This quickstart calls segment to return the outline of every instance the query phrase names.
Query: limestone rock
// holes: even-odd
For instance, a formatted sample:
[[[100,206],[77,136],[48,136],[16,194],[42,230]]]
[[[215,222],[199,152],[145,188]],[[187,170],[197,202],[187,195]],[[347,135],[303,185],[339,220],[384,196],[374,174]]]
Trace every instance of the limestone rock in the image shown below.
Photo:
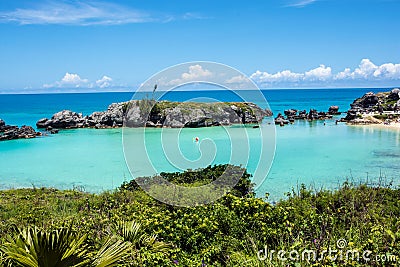
[[[270,110],[264,110],[253,103],[242,102],[216,103],[179,102],[147,100],[133,100],[128,102],[114,103],[110,105],[106,111],[96,112],[84,117],[80,114],[67,110],[61,111],[53,115],[51,119],[46,118],[39,120],[36,124],[38,128],[44,128],[51,127],[64,129],[71,128],[82,128],[87,127],[102,128],[119,127],[123,126],[130,127],[169,127],[173,128],[188,127],[204,127],[222,125],[228,125],[240,123],[258,123],[262,121],[264,117],[273,115]]]
[[[35,138],[36,136],[40,136],[41,134],[40,132],[36,132],[31,126],[25,126],[25,125],[20,127],[16,126],[6,125],[4,121],[0,119],[0,141],[17,139],[28,138]]]

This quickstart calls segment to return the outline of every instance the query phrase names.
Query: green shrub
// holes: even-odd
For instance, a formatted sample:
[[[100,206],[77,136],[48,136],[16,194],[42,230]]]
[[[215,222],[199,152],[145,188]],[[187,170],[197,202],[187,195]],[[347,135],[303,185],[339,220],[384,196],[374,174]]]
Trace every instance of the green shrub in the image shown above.
[[[384,114],[380,115],[374,115],[373,117],[377,119],[383,120],[388,119],[388,115],[387,114]]]

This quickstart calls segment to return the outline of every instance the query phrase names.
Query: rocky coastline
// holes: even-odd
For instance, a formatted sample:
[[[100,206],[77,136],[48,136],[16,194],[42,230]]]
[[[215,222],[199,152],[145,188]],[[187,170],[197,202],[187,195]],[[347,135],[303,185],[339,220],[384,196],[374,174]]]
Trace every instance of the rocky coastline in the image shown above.
[[[340,120],[352,125],[383,124],[389,125],[392,123],[396,123],[400,122],[400,89],[395,88],[388,92],[383,92],[377,93],[369,92],[365,94],[361,97],[354,100],[352,104],[350,104],[351,108],[347,112],[345,117]]]
[[[25,125],[20,127],[16,126],[8,125],[1,119],[0,120],[0,141],[8,140],[21,139],[25,139],[34,138],[38,136],[41,136],[42,134],[41,132],[37,132],[30,126],[25,126]]]
[[[336,123],[341,122],[351,125],[362,125],[375,124],[390,125],[395,124],[400,126],[400,88],[395,88],[390,91],[377,93],[369,92],[354,100],[347,112],[345,112],[346,116],[335,121]],[[312,109],[308,112],[304,110],[289,109],[284,111],[284,113],[279,113],[275,118],[275,124],[282,126],[293,123],[297,120],[309,120],[307,121],[333,119],[333,116],[340,115],[339,108],[338,106],[330,106],[327,112],[322,112]]]
[[[176,128],[187,127],[194,128],[214,126],[238,124],[238,123],[249,124],[262,122],[263,117],[272,116],[271,110],[264,110],[255,104],[246,102],[207,103],[187,102],[179,102],[163,101],[157,102],[153,100],[133,100],[131,101],[111,104],[106,111],[97,112],[84,116],[83,114],[68,110],[64,110],[56,113],[50,118],[44,118],[39,120],[36,124],[37,128],[48,129],[97,128],[115,128],[124,126],[129,127],[161,127]]]
[[[209,103],[187,102],[157,101],[147,99],[116,103],[109,105],[107,110],[86,115],[68,110],[63,110],[56,113],[50,118],[43,118],[36,122],[37,129],[44,129],[48,132],[39,132],[30,126],[16,126],[8,125],[0,118],[0,141],[27,138],[33,138],[44,135],[58,133],[59,129],[90,128],[100,129],[104,128],[133,127],[155,127],[180,128],[184,127],[193,128],[238,124],[257,124],[265,118],[273,115],[272,111],[262,109],[253,103],[242,102]],[[390,91],[377,93],[369,92],[354,100],[345,116],[335,122],[344,122],[351,125],[362,125],[375,124],[390,125],[395,123],[400,125],[400,89],[395,88]],[[330,106],[327,112],[319,111],[310,108],[309,113],[305,110],[288,109],[276,116],[274,120],[276,125],[282,126],[293,123],[297,120],[305,120],[309,121],[334,119],[333,117],[341,114],[338,106]]]

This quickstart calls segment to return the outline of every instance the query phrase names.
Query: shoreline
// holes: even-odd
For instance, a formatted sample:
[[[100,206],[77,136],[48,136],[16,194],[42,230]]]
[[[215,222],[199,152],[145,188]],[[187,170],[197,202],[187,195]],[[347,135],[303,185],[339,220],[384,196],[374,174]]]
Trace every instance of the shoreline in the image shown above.
[[[360,126],[364,127],[368,127],[380,129],[385,129],[400,130],[400,123],[394,123],[386,124],[382,123],[378,124],[379,123],[363,124],[354,124],[346,123],[347,126],[355,126],[360,127]]]

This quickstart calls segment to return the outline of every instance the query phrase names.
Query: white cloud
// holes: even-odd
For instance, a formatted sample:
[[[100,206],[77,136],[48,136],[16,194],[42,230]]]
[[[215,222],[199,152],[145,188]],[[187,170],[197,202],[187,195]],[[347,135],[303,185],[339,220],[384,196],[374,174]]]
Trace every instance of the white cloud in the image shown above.
[[[332,73],[332,68],[321,64],[319,67],[300,73],[293,72],[289,70],[286,70],[275,73],[262,72],[258,70],[250,76],[258,85],[267,87],[274,86],[297,87],[303,86],[305,87],[312,86],[329,86],[346,83],[350,86],[358,81],[363,85],[367,85],[372,82],[387,82],[387,84],[391,84],[397,81],[400,81],[400,64],[388,63],[377,65],[368,59],[362,59],[358,67],[353,70],[350,68],[346,68],[342,71],[335,74]]]
[[[343,80],[348,78],[351,77],[352,73],[350,68],[345,68],[345,70],[341,72],[340,72],[334,76],[334,79],[339,80]]]
[[[186,13],[181,17],[185,20],[196,19],[207,19],[209,18],[198,13],[188,12]]]
[[[296,73],[291,72],[290,70],[286,70],[273,74],[271,74],[267,72],[262,72],[258,70],[250,76],[250,78],[256,81],[263,83],[267,83],[286,82],[297,82],[303,79],[304,78],[304,74]]]
[[[386,63],[379,65],[374,64],[370,59],[362,59],[359,65],[353,69],[349,67],[337,73],[333,73],[331,67],[322,64],[315,68],[302,72],[295,72],[291,70],[285,70],[274,73],[258,70],[250,75],[250,79],[261,87],[266,88],[272,87],[277,88],[315,87],[319,88],[324,87],[374,87],[376,86],[383,87],[399,86],[400,82],[400,63]],[[228,84],[238,89],[248,89],[249,85],[247,78],[243,75],[231,76],[215,71],[211,71],[200,64],[196,64],[185,68],[181,73],[177,74],[172,78],[164,78],[155,82],[160,86],[175,86],[190,83],[213,81],[222,84]],[[111,77],[105,75],[99,79],[90,81],[89,79],[82,77],[76,73],[71,73],[67,72],[60,80],[50,84],[43,84],[44,88],[78,88],[105,89],[103,88],[114,89],[124,85],[116,85]],[[148,89],[153,90],[153,86]]]
[[[332,69],[329,67],[324,66],[326,65],[320,65],[319,67],[306,72],[305,72],[304,76],[304,80],[311,81],[325,81],[331,78],[332,74]]]
[[[383,64],[379,66],[375,65],[371,60],[367,59],[363,59],[357,68],[353,71],[349,68],[347,68],[343,71],[338,73],[334,78],[337,80],[372,80],[370,81],[377,80],[400,80],[400,64],[388,63]]]
[[[109,76],[104,75],[102,78],[96,81],[96,85],[101,88],[106,88],[111,86],[112,78],[108,77]]]
[[[47,88],[56,87],[90,87],[89,80],[87,79],[83,79],[77,74],[69,73],[67,72],[61,80],[56,82],[52,84],[46,84],[43,86]]]
[[[286,70],[272,74],[265,72],[257,71],[250,76],[254,80],[258,83],[285,83],[283,82],[290,83],[297,83],[307,81],[311,82],[318,81],[325,81],[331,78],[332,74],[331,72],[331,68],[324,65],[320,65],[319,67],[310,70],[304,73],[296,73],[289,70]]]
[[[93,25],[114,25],[138,23],[153,22],[167,22],[175,19],[173,16],[164,14],[153,14],[146,12],[137,10],[124,6],[112,3],[96,1],[80,1],[76,0],[68,1],[56,1],[52,0],[41,4],[37,4],[30,8],[18,8],[12,11],[0,12],[0,23],[4,23],[15,22],[23,25],[30,24],[51,24],[74,25],[80,25],[84,26]],[[187,13],[177,18],[190,19],[198,19],[202,16],[192,13]]]
[[[88,83],[88,79],[83,79],[77,74],[71,74],[67,72],[63,78],[62,78],[61,82],[58,82],[62,85],[75,85],[79,86],[81,84],[86,84]]]
[[[85,78],[81,78],[78,74],[74,73],[69,73],[67,72],[62,79],[51,84],[44,84],[43,87],[46,88],[108,88],[113,86],[112,81],[114,80],[113,79],[105,75],[94,83]]]
[[[242,75],[237,75],[239,76],[235,76],[230,78],[225,81],[225,83],[230,84],[236,84],[246,82],[248,81],[248,78]]]
[[[354,72],[351,75],[352,78],[364,78],[366,79],[372,75],[378,67],[368,59],[362,59],[361,64],[360,62],[359,68],[356,68]]]
[[[197,64],[195,65],[189,66],[189,68],[188,72],[182,73],[180,77],[181,78],[174,79],[166,83],[168,85],[179,85],[191,82],[206,82],[208,78],[212,76],[212,72],[206,69],[203,69],[202,65]]]
[[[374,71],[374,77],[388,79],[400,79],[400,64],[387,63],[378,67],[378,69]]]
[[[187,73],[183,73],[182,75],[182,79],[185,81],[189,81],[194,80],[199,78],[208,77],[212,75],[212,74],[209,70],[205,69],[200,65],[196,64],[198,65],[193,65],[189,67],[189,72]]]
[[[318,0],[302,0],[298,1],[299,0],[292,2],[285,6],[292,7],[300,7],[298,8],[304,7],[313,3],[317,1]]]

